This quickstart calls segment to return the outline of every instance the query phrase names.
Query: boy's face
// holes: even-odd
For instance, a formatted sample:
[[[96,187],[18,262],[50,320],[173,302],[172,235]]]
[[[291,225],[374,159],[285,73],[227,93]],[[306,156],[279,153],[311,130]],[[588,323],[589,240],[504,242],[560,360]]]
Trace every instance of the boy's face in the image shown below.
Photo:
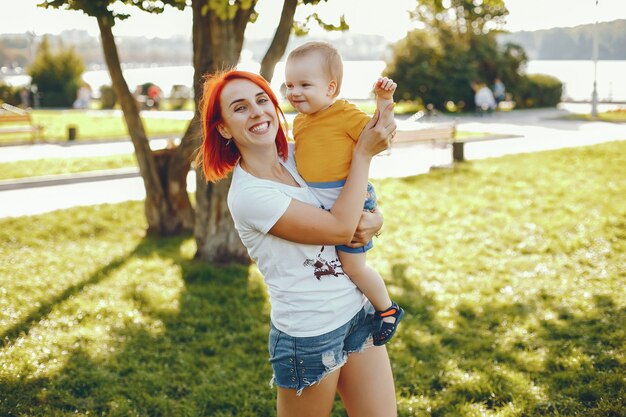
[[[287,98],[292,105],[298,112],[306,114],[312,114],[324,109],[329,106],[333,102],[337,84],[335,80],[331,80],[330,75],[325,73],[321,64],[322,58],[315,52],[300,57],[288,59],[285,70],[285,83],[287,90]]]

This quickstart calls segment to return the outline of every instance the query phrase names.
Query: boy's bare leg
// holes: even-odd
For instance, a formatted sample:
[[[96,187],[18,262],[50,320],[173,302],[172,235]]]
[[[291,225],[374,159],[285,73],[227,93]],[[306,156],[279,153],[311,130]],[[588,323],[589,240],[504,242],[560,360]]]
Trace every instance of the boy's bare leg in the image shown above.
[[[366,253],[349,253],[341,251],[337,251],[340,260],[344,271],[378,311],[383,311],[392,306],[392,302],[389,296],[384,282],[381,276],[372,268],[366,264]],[[386,317],[382,320],[394,323],[395,318],[393,317]]]

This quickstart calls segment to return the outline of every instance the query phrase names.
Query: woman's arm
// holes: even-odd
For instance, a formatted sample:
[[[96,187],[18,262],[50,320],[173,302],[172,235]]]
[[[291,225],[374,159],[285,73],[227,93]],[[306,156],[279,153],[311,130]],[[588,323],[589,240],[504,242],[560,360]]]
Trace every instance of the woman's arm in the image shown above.
[[[360,136],[354,151],[349,174],[343,189],[330,212],[324,210],[293,199],[284,214],[269,231],[273,235],[291,241],[308,244],[324,244],[333,245],[350,243],[354,234],[362,214],[364,195],[367,185],[369,169],[372,157],[389,147],[390,140],[396,128],[393,112],[393,105],[389,105],[380,115],[376,114],[364,129]]]
[[[355,248],[361,247],[367,244],[373,237],[378,235],[382,227],[384,219],[382,213],[378,207],[372,211],[363,210],[361,218],[351,242],[347,246]]]

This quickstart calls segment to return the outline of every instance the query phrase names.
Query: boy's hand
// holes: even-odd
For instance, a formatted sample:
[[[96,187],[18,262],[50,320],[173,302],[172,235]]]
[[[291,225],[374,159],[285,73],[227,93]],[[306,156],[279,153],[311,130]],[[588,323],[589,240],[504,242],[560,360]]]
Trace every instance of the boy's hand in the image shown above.
[[[381,77],[377,79],[377,80],[374,86],[374,92],[378,99],[382,99],[391,100],[393,99],[393,95],[398,85],[391,79],[386,77]]]

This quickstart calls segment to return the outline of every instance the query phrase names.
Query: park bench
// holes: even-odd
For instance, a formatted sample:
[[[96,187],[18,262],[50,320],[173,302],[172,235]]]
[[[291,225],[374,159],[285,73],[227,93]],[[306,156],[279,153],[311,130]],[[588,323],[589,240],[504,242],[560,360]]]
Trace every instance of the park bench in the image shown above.
[[[34,142],[39,137],[39,133],[43,130],[42,126],[34,124],[30,113],[29,112],[14,106],[4,103],[0,109],[0,134],[31,133],[31,138]]]
[[[459,162],[463,160],[463,152],[464,140],[455,140],[456,130],[456,124],[454,121],[450,122],[426,123],[422,122],[418,123],[411,120],[398,122],[397,127],[396,135],[394,139],[394,144],[411,143],[429,143],[435,146],[449,146],[452,151],[452,161]]]
[[[394,140],[394,144],[403,143],[429,143],[435,146],[441,146],[450,147],[452,153],[451,157],[452,163],[463,162],[465,159],[464,153],[465,149],[465,144],[469,143],[498,140],[519,137],[514,135],[489,135],[482,137],[476,137],[456,138],[456,122],[425,123],[408,120],[398,122],[397,127],[396,136]]]

